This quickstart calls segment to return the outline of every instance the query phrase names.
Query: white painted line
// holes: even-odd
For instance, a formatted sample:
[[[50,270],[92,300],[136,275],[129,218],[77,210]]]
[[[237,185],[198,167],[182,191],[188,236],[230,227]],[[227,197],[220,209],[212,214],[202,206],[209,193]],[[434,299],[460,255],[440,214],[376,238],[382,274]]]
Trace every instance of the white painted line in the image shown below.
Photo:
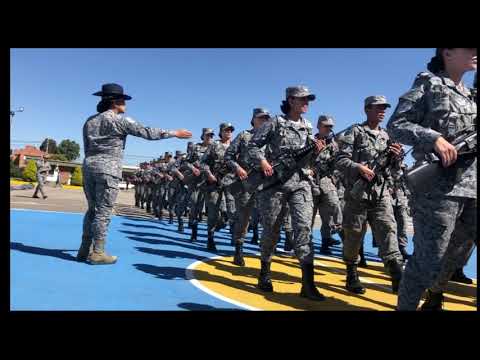
[[[256,308],[226,297],[215,292],[209,289],[202,285],[199,281],[194,278],[193,273],[196,266],[207,261],[225,257],[223,256],[215,256],[211,257],[207,257],[201,260],[199,260],[193,263],[186,268],[186,278],[196,287],[212,296],[221,300],[232,304],[248,310],[256,311],[260,311],[263,309]]]

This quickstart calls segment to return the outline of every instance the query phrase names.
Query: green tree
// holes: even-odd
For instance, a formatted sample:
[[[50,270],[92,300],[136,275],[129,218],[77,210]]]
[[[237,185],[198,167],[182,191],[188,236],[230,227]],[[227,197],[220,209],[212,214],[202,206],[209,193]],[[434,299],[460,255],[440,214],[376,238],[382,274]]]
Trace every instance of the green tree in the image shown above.
[[[72,175],[71,181],[71,185],[83,186],[83,176],[81,168],[78,166],[77,166],[74,171]]]
[[[50,154],[56,154],[58,150],[57,149],[57,144],[55,140],[50,138],[46,138],[42,143],[40,146],[40,150],[46,152],[47,152]],[[48,152],[47,149],[47,144],[48,146]]]
[[[80,146],[75,141],[66,139],[61,141],[57,148],[57,153],[65,155],[68,161],[70,161],[74,160],[78,158],[80,154]]]
[[[63,154],[52,154],[54,155],[50,155],[48,159],[50,160],[67,161],[68,161],[67,157]]]
[[[21,169],[17,167],[12,159],[10,159],[10,177],[17,178],[22,178],[22,173]]]
[[[25,181],[29,181],[32,182],[36,181],[36,177],[37,169],[36,162],[33,160],[29,160],[23,172],[23,178]]]

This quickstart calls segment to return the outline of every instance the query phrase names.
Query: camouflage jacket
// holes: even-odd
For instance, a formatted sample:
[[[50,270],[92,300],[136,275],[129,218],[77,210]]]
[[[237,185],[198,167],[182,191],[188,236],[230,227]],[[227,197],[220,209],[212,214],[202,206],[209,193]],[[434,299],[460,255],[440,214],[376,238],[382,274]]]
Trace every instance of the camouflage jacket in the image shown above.
[[[254,128],[249,130],[245,130],[239,133],[231,143],[227,149],[224,156],[225,161],[230,170],[234,172],[237,170],[238,166],[242,167],[245,171],[249,171],[252,166],[250,159],[248,157],[248,144],[253,136]]]
[[[175,133],[171,131],[155,128],[146,127],[130,118],[120,114],[115,114],[111,109],[105,112],[96,114],[88,118],[83,128],[83,137],[85,156],[83,164],[84,172],[108,174],[120,178],[122,173],[122,162],[127,135],[131,135],[150,140],[157,140],[174,137]]]
[[[194,146],[192,151],[187,155],[186,161],[185,165],[186,164],[192,171],[194,166],[198,169],[201,169],[201,163],[200,165],[201,160],[203,157],[209,146],[204,146],[204,144],[202,143],[196,143]]]
[[[51,166],[49,162],[47,161],[38,160],[36,161],[37,171],[37,175],[41,175],[44,176],[51,170]]]
[[[413,147],[412,155],[416,161],[416,165],[425,162],[428,158],[427,154],[432,152],[434,143],[438,137],[442,136],[448,141],[453,140],[455,134],[476,124],[477,110],[476,100],[471,96],[470,90],[461,84],[457,85],[443,73],[437,75],[427,72],[422,72],[416,78],[412,87],[408,92],[401,96],[398,104],[388,123],[388,132],[394,140]],[[472,198],[476,198],[476,172],[477,162],[476,158],[469,161],[457,161],[450,172],[453,176],[443,176],[432,180],[431,193],[453,196]],[[462,169],[458,172],[454,169],[458,166]]]
[[[336,191],[336,187],[332,179],[334,170],[335,159],[339,149],[338,145],[334,139],[332,139],[331,143],[328,144],[326,148],[319,153],[315,159],[313,166],[315,174],[315,180],[319,187],[323,192],[332,191]],[[315,137],[319,139],[318,133]]]
[[[282,157],[287,151],[300,149],[306,146],[310,141],[314,141],[311,124],[307,119],[302,118],[298,121],[294,121],[287,119],[285,115],[277,115],[272,120],[265,123],[256,131],[248,144],[248,154],[252,162],[252,166],[259,166],[261,160],[265,159],[271,164]],[[302,187],[309,186],[307,178],[308,178],[309,169],[313,163],[313,156],[308,163],[289,179],[282,187],[284,190],[293,191]],[[261,149],[266,145],[265,152]]]
[[[210,172],[216,177],[220,176],[221,177],[225,175],[230,171],[226,165],[224,158],[225,153],[227,149],[230,144],[224,144],[219,139],[210,145],[201,160],[201,167],[205,175]]]
[[[359,179],[360,175],[358,168],[360,164],[364,165],[368,165],[372,164],[378,154],[388,148],[387,143],[389,136],[385,130],[381,127],[376,131],[371,130],[365,120],[365,122],[351,126],[344,134],[340,143],[338,152],[336,158],[335,168],[343,173],[345,189],[345,193],[349,192],[355,182]],[[380,194],[383,181],[389,181],[390,177],[388,168],[383,175],[379,177],[382,183],[375,183],[372,187],[372,191]],[[365,192],[361,197],[366,200],[368,196]],[[384,195],[388,195],[388,189],[384,188]]]

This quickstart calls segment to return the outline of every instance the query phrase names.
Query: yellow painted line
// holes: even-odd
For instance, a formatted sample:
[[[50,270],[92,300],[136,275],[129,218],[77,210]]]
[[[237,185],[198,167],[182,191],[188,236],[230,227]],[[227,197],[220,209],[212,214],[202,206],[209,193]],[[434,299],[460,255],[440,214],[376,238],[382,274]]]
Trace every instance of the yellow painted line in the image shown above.
[[[275,256],[271,265],[274,293],[266,293],[256,288],[260,264],[260,258],[253,256],[245,256],[246,267],[238,267],[232,263],[233,257],[218,257],[197,262],[190,267],[190,276],[198,283],[200,288],[212,295],[249,309],[276,310],[394,310],[397,302],[397,295],[391,292],[391,283],[389,277],[385,272],[382,263],[368,262],[369,269],[358,268],[359,274],[367,291],[362,295],[354,295],[345,290],[345,265],[341,259],[323,257],[315,261],[315,279],[318,290],[328,298],[323,302],[315,302],[302,298],[298,295],[301,288],[301,270],[297,260],[291,256]],[[448,310],[461,310],[476,311],[476,281],[474,285],[466,285],[460,284],[450,285],[445,296],[444,308]]]

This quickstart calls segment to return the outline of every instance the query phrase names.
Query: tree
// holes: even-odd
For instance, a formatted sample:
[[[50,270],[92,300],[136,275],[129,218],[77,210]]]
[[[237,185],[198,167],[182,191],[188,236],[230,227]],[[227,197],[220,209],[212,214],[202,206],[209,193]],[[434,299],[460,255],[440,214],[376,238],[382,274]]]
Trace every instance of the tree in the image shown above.
[[[68,161],[67,157],[63,154],[53,154],[48,157],[48,160],[53,160],[64,161]]]
[[[40,146],[40,150],[46,152],[50,154],[56,154],[57,152],[57,144],[55,140],[50,138],[46,138],[42,143]],[[47,144],[48,146],[48,152],[47,149]]]
[[[27,181],[33,182],[36,181],[37,166],[35,161],[33,160],[29,160],[23,172],[23,178],[26,182]]]
[[[80,154],[80,146],[75,141],[66,139],[67,140],[62,140],[57,148],[57,153],[65,155],[65,156],[69,162],[78,158]]]
[[[12,159],[10,159],[10,177],[17,178],[22,178],[22,171],[17,167]]]
[[[74,171],[71,178],[71,185],[83,186],[83,176],[81,168],[78,166],[77,166]]]

